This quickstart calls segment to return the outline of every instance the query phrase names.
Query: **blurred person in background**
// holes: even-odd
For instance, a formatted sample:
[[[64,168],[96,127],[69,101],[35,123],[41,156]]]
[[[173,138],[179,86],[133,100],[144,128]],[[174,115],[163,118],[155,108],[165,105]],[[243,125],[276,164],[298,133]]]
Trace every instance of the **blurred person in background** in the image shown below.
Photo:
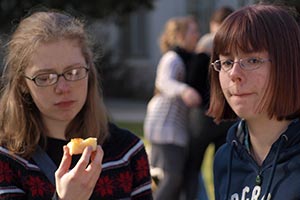
[[[234,11],[228,7],[221,7],[212,14],[210,22],[211,31],[212,32],[201,37],[206,39],[204,45],[200,39],[197,45],[195,54],[189,65],[186,82],[198,91],[202,98],[202,103],[201,105],[191,109],[189,115],[190,141],[188,151],[188,157],[186,163],[186,167],[183,185],[184,190],[184,199],[188,200],[192,199],[192,200],[196,199],[199,192],[202,193],[206,189],[201,189],[203,185],[199,180],[201,181],[201,174],[200,172],[207,147],[213,143],[215,151],[223,144],[225,143],[227,131],[234,122],[224,122],[217,124],[213,121],[213,118],[206,115],[209,104],[210,89],[209,85],[208,72],[210,64],[210,54],[214,35],[224,19]]]
[[[155,85],[155,94],[149,102],[147,107],[147,111],[144,123],[144,130],[145,138],[150,142],[151,146],[150,163],[152,168],[158,168],[162,170],[163,177],[159,182],[158,187],[154,193],[155,200],[174,200],[179,199],[185,169],[185,165],[188,152],[189,138],[188,114],[190,109],[201,104],[202,99],[198,92],[186,83],[186,79],[187,65],[194,50],[199,37],[199,29],[197,21],[193,17],[187,16],[182,17],[176,17],[169,19],[166,23],[160,39],[160,45],[162,56],[158,64]]]
[[[234,11],[232,8],[225,6],[223,6],[214,11],[210,18],[209,23],[209,33],[204,34],[199,40],[196,46],[196,52],[202,53],[201,52],[205,53],[209,55],[211,54],[213,41],[215,33],[217,32],[220,26],[224,19]]]

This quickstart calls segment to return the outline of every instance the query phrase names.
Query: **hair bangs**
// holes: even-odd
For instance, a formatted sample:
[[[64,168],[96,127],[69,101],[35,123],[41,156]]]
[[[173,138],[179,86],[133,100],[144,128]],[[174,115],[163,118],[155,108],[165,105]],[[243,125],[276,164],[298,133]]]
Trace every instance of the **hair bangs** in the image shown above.
[[[234,13],[232,17],[225,19],[228,22],[223,23],[216,35],[214,40],[214,44],[215,48],[214,50],[217,55],[231,55],[235,54],[237,55],[241,52],[245,53],[260,52],[268,49],[269,45],[268,46],[267,32],[264,27],[265,25],[258,19],[253,19],[250,12],[240,12],[238,13]]]

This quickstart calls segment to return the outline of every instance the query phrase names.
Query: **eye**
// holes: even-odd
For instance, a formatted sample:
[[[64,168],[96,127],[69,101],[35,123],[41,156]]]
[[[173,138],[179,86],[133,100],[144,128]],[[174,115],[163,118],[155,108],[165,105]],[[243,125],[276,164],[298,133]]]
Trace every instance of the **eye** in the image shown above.
[[[253,65],[258,64],[262,63],[261,62],[261,59],[257,58],[249,58],[247,59],[246,60],[247,64]]]
[[[56,74],[39,74],[41,75],[37,75],[35,79],[40,82],[45,82],[47,81],[52,82],[50,81],[56,78]]]
[[[77,67],[79,68],[74,68],[69,70],[65,72],[64,73],[64,77],[68,80],[72,81],[74,80],[78,80],[84,78],[86,76],[87,72],[86,68],[82,67]]]
[[[233,63],[233,61],[228,59],[228,60],[221,61],[221,63],[222,67],[227,68],[231,68]]]
[[[70,70],[66,72],[65,71],[65,75],[72,76],[72,75],[76,75],[78,72],[78,70],[77,69],[73,69],[71,70]]]

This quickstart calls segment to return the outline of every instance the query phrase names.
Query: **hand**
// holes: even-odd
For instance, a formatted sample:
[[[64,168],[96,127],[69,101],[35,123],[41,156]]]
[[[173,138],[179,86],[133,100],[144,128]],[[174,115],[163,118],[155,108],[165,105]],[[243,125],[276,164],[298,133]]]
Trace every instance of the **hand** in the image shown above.
[[[64,199],[81,200],[89,199],[92,194],[93,190],[102,170],[102,161],[104,153],[101,147],[98,144],[96,152],[92,152],[92,148],[90,146],[85,148],[81,157],[75,167],[69,171],[70,165],[71,165],[72,157],[69,153],[69,148],[66,146],[63,147],[64,153],[62,160],[59,167],[55,173],[56,187],[56,191],[58,195],[59,199],[64,200]]]
[[[202,98],[199,94],[195,89],[191,87],[187,87],[183,92],[181,96],[183,101],[184,101],[185,104],[189,107],[194,107],[199,106],[202,102]]]

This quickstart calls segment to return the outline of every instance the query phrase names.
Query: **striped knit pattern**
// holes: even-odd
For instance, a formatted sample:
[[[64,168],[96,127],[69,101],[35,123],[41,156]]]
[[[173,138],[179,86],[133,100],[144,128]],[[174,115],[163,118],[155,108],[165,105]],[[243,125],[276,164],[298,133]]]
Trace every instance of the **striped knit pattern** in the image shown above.
[[[149,170],[148,158],[142,141],[133,134],[126,130],[120,129],[112,124],[110,127],[111,136],[103,145],[104,156],[102,166],[102,171],[90,200],[111,200],[122,199],[145,200],[152,199],[151,184],[151,180]],[[6,149],[0,146],[0,199],[12,199],[16,200],[27,199],[51,199],[55,191],[55,187],[49,182],[47,178],[33,162],[24,159],[11,153]]]

